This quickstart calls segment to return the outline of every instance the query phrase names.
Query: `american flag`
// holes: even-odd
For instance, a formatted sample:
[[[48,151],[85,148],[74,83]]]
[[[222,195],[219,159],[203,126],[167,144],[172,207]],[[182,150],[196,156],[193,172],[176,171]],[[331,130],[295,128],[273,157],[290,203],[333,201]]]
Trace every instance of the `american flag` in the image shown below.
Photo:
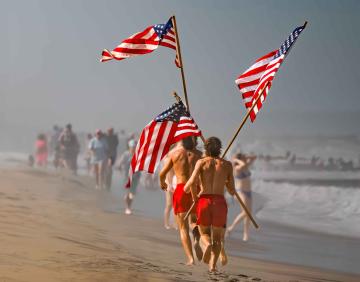
[[[159,46],[164,46],[173,49],[176,53],[175,64],[180,68],[180,62],[178,57],[175,31],[173,22],[173,18],[171,17],[166,24],[159,24],[147,27],[144,31],[135,34],[131,36],[123,41],[112,51],[106,50],[108,49],[103,50],[102,55],[101,62],[112,60],[112,59],[121,60],[128,58],[153,52]]]
[[[138,171],[146,171],[149,173],[153,173],[160,162],[167,154],[171,145],[189,136],[201,136],[201,132],[193,119],[190,115],[183,103],[179,101],[160,114],[145,127],[142,132],[133,156],[131,162],[129,173],[129,180],[126,187],[130,187],[133,174]]]
[[[261,96],[254,107],[250,114],[251,121],[254,121],[258,112],[261,108],[264,101],[267,96],[272,84],[272,81],[281,64],[295,42],[300,34],[306,26],[306,22],[304,25],[296,28],[294,30],[278,50],[275,50],[260,58],[248,69],[235,80],[244,100],[246,108],[251,108],[262,91]],[[265,85],[267,89],[264,89]]]

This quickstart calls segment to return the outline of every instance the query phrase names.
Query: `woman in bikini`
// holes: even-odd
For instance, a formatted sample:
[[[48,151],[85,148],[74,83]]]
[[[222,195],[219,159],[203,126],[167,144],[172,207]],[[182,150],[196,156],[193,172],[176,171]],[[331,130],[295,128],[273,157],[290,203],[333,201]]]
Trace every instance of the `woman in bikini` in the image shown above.
[[[251,211],[252,205],[251,180],[251,173],[249,167],[255,160],[257,156],[247,156],[243,154],[237,153],[233,160],[234,173],[235,179],[235,184],[236,190],[239,194],[246,207]],[[236,226],[239,223],[244,219],[243,241],[248,241],[249,237],[249,230],[250,220],[243,209],[240,214],[236,217],[232,224],[228,227],[227,231],[227,235],[231,235],[230,234]]]

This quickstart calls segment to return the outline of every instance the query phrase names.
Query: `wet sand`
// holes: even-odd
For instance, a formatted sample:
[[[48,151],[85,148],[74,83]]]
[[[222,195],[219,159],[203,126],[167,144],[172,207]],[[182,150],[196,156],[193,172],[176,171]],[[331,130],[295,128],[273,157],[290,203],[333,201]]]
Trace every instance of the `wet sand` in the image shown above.
[[[85,177],[76,177],[30,169],[0,169],[0,281],[207,281],[360,281],[360,276],[317,269],[236,257],[231,257],[228,265],[223,268],[219,267],[220,272],[216,275],[208,274],[206,265],[199,263],[193,267],[188,267],[182,264],[185,259],[175,230],[165,231],[160,220],[135,215],[126,216],[121,213],[104,211],[104,204],[116,205],[117,198],[108,193],[95,191],[92,179]]]

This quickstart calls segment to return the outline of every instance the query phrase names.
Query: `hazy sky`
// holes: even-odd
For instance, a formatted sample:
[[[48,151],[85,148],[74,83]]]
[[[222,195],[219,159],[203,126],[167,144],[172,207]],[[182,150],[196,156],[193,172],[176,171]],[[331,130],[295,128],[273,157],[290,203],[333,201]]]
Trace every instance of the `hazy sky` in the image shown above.
[[[360,39],[358,30],[360,26],[360,1],[270,1],[217,1],[149,1],[75,1],[1,1],[0,22],[1,45],[0,82],[0,127],[33,127],[37,129],[48,128],[56,123],[63,124],[71,121],[76,129],[90,130],[112,126],[138,132],[157,114],[174,101],[170,94],[174,90],[182,94],[180,71],[174,65],[174,51],[161,47],[151,54],[125,60],[102,63],[98,62],[103,48],[112,49],[124,39],[150,25],[166,22],[172,14],[176,14],[192,114],[206,135],[218,135],[227,140],[239,123],[245,111],[240,95],[234,83],[235,78],[251,65],[254,60],[272,50],[277,49],[295,27],[308,20],[309,24],[297,42],[278,73],[262,111],[253,125],[248,124],[242,134],[255,135],[262,133],[286,134],[299,133],[360,133],[357,124],[360,119],[359,66]]]

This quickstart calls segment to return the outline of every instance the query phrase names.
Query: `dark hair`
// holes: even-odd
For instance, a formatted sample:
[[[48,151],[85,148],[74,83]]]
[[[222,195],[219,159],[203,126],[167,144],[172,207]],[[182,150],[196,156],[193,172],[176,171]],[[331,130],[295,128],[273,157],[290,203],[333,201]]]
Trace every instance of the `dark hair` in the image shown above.
[[[241,160],[244,158],[244,154],[240,153],[237,153],[235,156],[236,159]]]
[[[193,150],[195,147],[196,146],[194,140],[192,136],[188,136],[190,137],[187,137],[183,139],[182,140],[182,144],[185,149],[189,150]]]
[[[66,126],[67,129],[70,130],[72,129],[72,126],[69,122]]]
[[[215,157],[219,157],[219,156],[221,152],[222,145],[220,139],[216,137],[211,137],[207,139],[204,146],[205,148],[205,152],[207,156]]]
[[[45,134],[41,133],[39,135],[38,133],[37,139],[40,140],[46,140],[46,138]]]

